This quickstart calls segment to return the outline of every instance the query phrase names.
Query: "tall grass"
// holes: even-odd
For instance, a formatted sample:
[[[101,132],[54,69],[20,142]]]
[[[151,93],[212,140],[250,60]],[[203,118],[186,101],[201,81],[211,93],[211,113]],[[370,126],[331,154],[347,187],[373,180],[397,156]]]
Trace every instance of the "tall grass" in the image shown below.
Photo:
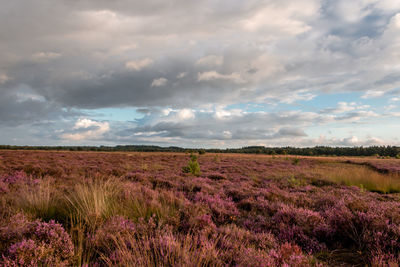
[[[373,170],[366,166],[357,166],[345,164],[333,164],[329,166],[324,168],[320,165],[309,172],[313,177],[317,177],[324,180],[344,185],[351,186],[357,186],[363,189],[374,192],[387,193],[396,193],[400,192],[400,176],[393,174],[383,174]]]
[[[76,185],[71,193],[65,196],[70,206],[70,213],[82,219],[85,225],[95,228],[102,221],[112,216],[118,203],[118,197],[121,190],[121,183],[116,178],[110,179],[97,178],[85,183],[83,183]]]
[[[151,218],[159,224],[163,224],[172,220],[179,220],[180,211],[184,208],[185,204],[183,199],[178,197],[174,193],[166,191],[147,191],[137,192],[136,190],[128,193],[118,207],[117,213],[126,217],[136,222],[141,218],[147,221]]]
[[[51,219],[55,219],[60,222],[64,222],[66,217],[67,209],[65,203],[61,197],[54,184],[54,182],[51,178],[47,177],[40,181],[36,184],[22,184],[16,194],[13,198],[14,207],[32,216],[37,218],[41,218],[46,221]]]
[[[110,250],[114,250],[114,259],[106,255],[102,255],[101,259],[105,262],[107,266],[115,266],[117,262],[119,266],[190,266],[194,267],[207,266],[223,266],[222,261],[218,260],[219,253],[216,247],[217,242],[202,240],[199,236],[187,235],[175,236],[171,233],[158,234],[155,236],[139,236],[133,232],[123,234],[115,233],[112,238],[113,242],[104,245],[109,247]]]
[[[95,251],[87,238],[87,227],[86,227],[82,217],[76,216],[71,215],[69,223],[69,233],[74,244],[74,254],[75,266],[88,266],[93,259],[95,255]],[[89,233],[93,235],[93,232]]]

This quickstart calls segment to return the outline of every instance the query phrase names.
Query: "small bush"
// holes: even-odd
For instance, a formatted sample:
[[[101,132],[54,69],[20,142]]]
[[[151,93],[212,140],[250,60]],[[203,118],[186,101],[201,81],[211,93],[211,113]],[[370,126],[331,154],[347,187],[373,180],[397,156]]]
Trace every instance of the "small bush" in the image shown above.
[[[187,166],[182,167],[182,171],[185,173],[190,173],[194,175],[199,176],[201,172],[200,171],[200,166],[197,160],[197,156],[193,154],[191,154],[190,157],[190,161],[189,161]]]

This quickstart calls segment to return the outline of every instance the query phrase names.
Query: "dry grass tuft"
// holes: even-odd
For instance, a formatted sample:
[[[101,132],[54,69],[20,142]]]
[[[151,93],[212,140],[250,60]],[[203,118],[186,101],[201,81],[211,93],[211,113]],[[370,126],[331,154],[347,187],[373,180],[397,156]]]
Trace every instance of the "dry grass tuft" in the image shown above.
[[[88,226],[95,227],[102,221],[111,217],[114,213],[115,208],[118,204],[118,197],[121,190],[121,183],[117,178],[109,179],[100,179],[94,179],[88,182],[76,185],[74,189],[66,198],[70,206],[70,213],[83,219],[84,223]]]
[[[14,196],[12,200],[15,208],[21,210],[27,214],[37,218],[41,218],[46,221],[51,219],[55,219],[58,221],[63,222],[65,218],[65,213],[67,212],[65,204],[67,204],[60,198],[60,193],[54,184],[54,179],[47,177],[41,180],[36,184],[22,184],[18,190],[18,194]]]

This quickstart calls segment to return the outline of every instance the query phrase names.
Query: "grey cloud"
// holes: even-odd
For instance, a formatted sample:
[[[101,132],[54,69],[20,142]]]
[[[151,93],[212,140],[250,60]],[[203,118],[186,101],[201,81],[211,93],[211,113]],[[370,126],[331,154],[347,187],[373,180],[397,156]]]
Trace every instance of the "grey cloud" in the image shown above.
[[[297,128],[281,128],[275,136],[276,137],[303,137],[308,135],[301,129]]]
[[[15,78],[14,83],[26,83],[43,96],[64,106],[83,108],[94,108],[118,106],[146,107],[151,106],[194,106],[206,103],[232,103],[237,100],[261,102],[267,99],[290,98],[290,94],[305,89],[316,92],[325,91],[367,90],[366,84],[375,81],[376,87],[388,74],[375,74],[363,83],[363,73],[373,72],[373,64],[371,71],[354,73],[345,71],[359,66],[360,62],[348,49],[349,43],[359,38],[358,34],[350,33],[351,37],[332,28],[344,19],[336,16],[337,4],[333,1],[320,2],[322,12],[320,17],[314,17],[305,21],[315,28],[324,20],[334,19],[335,23],[324,24],[325,32],[317,37],[304,33],[301,39],[295,35],[276,41],[262,41],[256,32],[249,32],[237,26],[237,21],[251,17],[257,11],[269,5],[271,1],[249,1],[234,5],[229,9],[222,3],[176,1],[167,4],[163,1],[130,2],[126,1],[78,1],[28,3],[23,10],[30,10],[20,20],[12,14],[21,11],[21,1],[14,1],[4,6],[1,26],[0,33],[3,37],[0,49],[6,56],[2,67]],[[220,79],[204,82],[198,82],[197,74],[202,71],[216,71],[227,77],[233,73],[243,76],[244,84],[234,84],[228,79]],[[369,21],[383,21],[383,31],[393,13],[382,13],[378,8],[366,7],[371,9],[370,15],[361,18],[357,23],[369,29]],[[129,72],[124,68],[126,61],[149,57],[156,61],[154,66],[138,73]],[[224,58],[223,64],[213,69],[195,66],[196,61],[208,55]],[[31,62],[31,56],[38,53],[64,55],[55,62]],[[330,33],[339,37],[335,49],[329,46],[315,47],[315,43],[325,39]],[[114,21],[119,25],[114,33],[110,32],[114,26],[106,24],[101,28],[95,24],[97,14],[99,19]],[[152,80],[163,77],[172,82],[164,88],[151,87]],[[112,48],[128,46],[137,42],[137,48],[116,55],[111,52]],[[270,59],[261,64],[252,64],[260,58],[269,54]],[[189,74],[179,81],[176,77],[181,71]],[[395,76],[389,83],[394,86],[400,82]],[[280,59],[281,55],[290,55],[290,61]],[[20,38],[32,40],[26,46]],[[299,49],[303,50],[304,58],[295,52]],[[214,31],[223,33],[224,38],[219,38]],[[295,80],[285,79],[292,76],[303,77]],[[265,50],[262,45],[270,45],[272,49]],[[240,39],[236,38],[238,31],[243,35]],[[276,35],[275,30],[264,34]],[[299,47],[293,49],[293,42]],[[343,28],[353,28],[345,24]],[[106,38],[106,34],[116,34]],[[363,55],[372,59],[373,55]],[[368,33],[360,35],[371,37]],[[133,30],[129,25],[136,25]],[[211,33],[209,25],[213,25]],[[191,11],[187,17],[187,10]]]
[[[148,135],[153,136],[189,139],[230,140],[263,140],[284,138],[291,137],[297,138],[307,136],[303,129],[299,128],[312,124],[313,122],[322,120],[322,118],[306,116],[308,114],[247,114],[240,116],[233,116],[221,119],[215,117],[215,113],[205,113],[207,114],[196,113],[196,118],[187,120],[177,121],[163,121],[153,124],[144,119],[139,123],[140,125],[133,128],[126,128],[114,133],[117,139],[119,136],[135,138],[139,135],[143,136]],[[299,127],[292,127],[293,124]]]
[[[40,125],[40,123],[45,123],[50,120],[56,120],[62,118],[75,117],[84,113],[71,109],[64,108],[56,103],[30,97],[29,95],[25,100],[13,92],[3,92],[1,93],[0,104],[0,125],[11,126],[19,126],[19,125],[35,123],[36,125]]]
[[[361,119],[362,118],[368,118],[375,117],[378,115],[373,112],[369,111],[357,111],[355,112],[349,112],[343,115],[344,116],[339,116],[335,118],[338,121],[357,121]]]
[[[341,116],[328,116],[334,109],[319,113],[296,112],[281,114],[278,109],[268,113],[254,113],[227,117],[218,121],[209,114],[197,114],[193,122],[165,121],[161,111],[165,107],[198,109],[204,107],[244,103],[282,103],[291,104],[301,100],[306,101],[326,92],[349,92],[382,91],[389,94],[400,86],[400,76],[393,72],[398,64],[397,55],[400,34],[396,22],[400,8],[388,8],[383,4],[386,0],[373,2],[340,0],[258,1],[194,1],[174,0],[124,1],[89,0],[75,1],[29,1],[16,0],[3,2],[0,11],[0,124],[10,126],[34,125],[39,128],[42,123],[67,120],[63,127],[70,126],[71,122],[83,114],[82,109],[96,109],[110,107],[134,107],[145,119],[119,126],[104,135],[107,140],[130,140],[149,142],[136,134],[143,132],[159,138],[180,138],[202,140],[251,140],[307,137],[304,129],[310,125],[321,125],[332,122],[347,123],[373,115],[362,111],[346,113]],[[36,98],[18,98],[17,91],[22,87],[28,87]],[[145,67],[126,68],[128,62],[134,62],[149,58]],[[168,81],[162,86],[151,86],[152,82],[162,77]],[[208,79],[199,79],[199,73],[208,73]],[[203,59],[208,58],[207,64],[195,64]]]

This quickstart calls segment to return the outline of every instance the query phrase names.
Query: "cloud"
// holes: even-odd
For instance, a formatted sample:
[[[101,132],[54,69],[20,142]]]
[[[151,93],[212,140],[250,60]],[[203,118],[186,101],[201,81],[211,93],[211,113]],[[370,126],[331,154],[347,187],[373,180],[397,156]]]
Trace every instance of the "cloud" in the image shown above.
[[[347,112],[351,112],[357,110],[362,110],[370,108],[370,106],[368,105],[362,105],[355,103],[357,102],[352,102],[350,103],[341,101],[337,103],[337,107],[333,108],[326,108],[321,111],[322,113],[331,114],[329,113],[338,114]]]
[[[272,137],[276,138],[281,137],[304,137],[308,135],[302,129],[289,127],[285,127],[285,128],[278,129],[280,130]]]
[[[0,74],[0,85],[5,83],[11,79],[5,74]]]
[[[167,109],[162,111],[163,116],[158,116],[154,114],[148,114],[143,118],[137,121],[138,125],[132,128],[122,130],[115,135],[116,140],[135,140],[138,135],[142,137],[156,137],[180,140],[185,143],[200,139],[203,140],[230,140],[233,142],[240,140],[274,140],[284,138],[302,138],[308,136],[301,127],[312,124],[314,122],[324,120],[316,114],[310,114],[298,112],[287,112],[279,114],[275,113],[248,113],[238,110],[226,110],[219,108],[211,111],[183,109],[177,110]]]
[[[335,119],[338,121],[342,121],[353,122],[361,120],[363,118],[368,118],[379,117],[377,116],[379,115],[372,111],[362,111],[364,110],[360,111],[349,112],[341,116],[336,117]]]
[[[108,132],[110,129],[109,123],[107,122],[102,122],[94,121],[86,118],[82,118],[77,120],[73,128],[74,132],[72,133],[64,133],[60,135],[60,138],[72,141],[91,140],[101,139],[102,138],[104,133]]]
[[[64,118],[69,118],[83,114],[80,111],[63,107],[57,103],[47,101],[44,96],[37,94],[29,86],[20,86],[18,87],[12,87],[8,89],[1,89],[0,94],[0,130],[2,126],[11,127],[18,127],[24,125],[29,125],[36,123],[54,121]]]
[[[397,0],[361,0],[237,1],[193,1],[173,0],[169,2],[153,0],[143,2],[122,0],[118,1],[99,0],[30,2],[16,0],[3,3],[0,12],[0,115],[1,132],[7,127],[15,127],[15,135],[23,135],[17,128],[29,129],[33,122],[45,133],[47,128],[38,126],[48,123],[64,129],[71,129],[71,122],[83,117],[95,122],[98,118],[87,116],[88,110],[131,108],[137,111],[132,121],[125,121],[124,126],[108,120],[110,129],[93,140],[100,142],[179,142],[193,143],[207,142],[211,145],[246,144],[246,140],[253,143],[279,143],[288,126],[299,131],[293,138],[293,143],[306,144],[314,138],[313,129],[324,127],[341,132],[335,142],[353,135],[339,130],[356,124],[370,125],[374,132],[399,112],[394,108],[389,114],[376,100],[380,97],[390,97],[395,101],[400,84],[399,66],[400,36],[400,6]],[[82,134],[90,129],[80,128],[63,134]],[[26,131],[26,140],[36,140],[32,131]],[[242,108],[247,105],[260,104],[255,110]],[[328,144],[333,142],[320,139]],[[13,131],[7,130],[9,137]]]
[[[38,52],[34,54],[33,53],[32,58],[33,60],[39,62],[43,62],[53,60],[61,57],[62,55],[62,54],[54,52]]]
[[[389,102],[395,102],[400,101],[400,97],[391,97],[393,98],[389,99]]]
[[[28,84],[42,95],[65,106],[84,108],[127,106],[167,106],[180,107],[190,99],[195,99],[189,108],[206,104],[232,104],[238,99],[248,102],[265,102],[272,99],[288,103],[312,99],[316,95],[331,91],[342,92],[346,91],[391,90],[400,84],[399,79],[392,75],[397,65],[394,59],[396,54],[397,4],[359,1],[353,5],[343,1],[318,1],[310,0],[274,2],[270,1],[237,3],[228,12],[223,6],[228,3],[213,4],[203,1],[185,3],[175,0],[171,7],[154,0],[144,3],[115,3],[86,1],[79,3],[54,3],[45,10],[39,5],[28,5],[24,20],[17,20],[11,16],[13,10],[21,10],[21,5],[18,1],[4,7],[1,19],[13,27],[0,29],[8,37],[3,39],[1,68],[8,68],[16,83]],[[44,57],[51,57],[53,52],[63,55],[53,62],[49,61],[45,66],[31,65],[23,59],[37,53]],[[166,92],[161,93],[154,88],[148,89],[155,77],[163,77],[174,84]],[[374,36],[362,31],[371,25],[376,25],[377,32]],[[350,34],[341,29],[359,29],[359,33]],[[355,11],[345,15],[346,6]],[[57,25],[57,32],[52,28],[43,25]],[[27,38],[31,40],[28,45],[21,41]],[[368,20],[368,15],[377,19],[372,22]],[[386,78],[385,84],[374,84]],[[353,12],[356,18],[348,18]],[[210,4],[213,12],[208,14]],[[41,36],[40,41],[32,37]],[[137,58],[127,62],[126,58]],[[26,32],[27,24],[31,30]]]
[[[156,79],[154,79],[151,84],[151,87],[156,87],[165,86],[167,84],[168,80],[166,78],[162,77]]]
[[[382,96],[386,93],[384,91],[380,91],[368,90],[361,98],[367,99],[372,98],[377,98]]]
[[[183,120],[189,119],[193,119],[195,116],[195,112],[194,114],[193,110],[187,109],[183,109],[178,112],[178,117]]]
[[[188,74],[186,72],[182,72],[178,74],[177,77],[179,79],[185,78],[184,77]]]
[[[380,139],[375,137],[369,138],[365,140],[359,140],[359,138],[355,136],[350,136],[352,137],[345,138],[336,143],[343,146],[365,146],[382,145],[385,143],[384,141]]]
[[[209,55],[204,57],[203,57],[197,60],[196,65],[207,66],[212,66],[210,67],[217,66],[221,66],[223,63],[223,57],[221,56],[213,55]]]
[[[154,62],[152,59],[148,58],[144,58],[144,59],[133,61],[129,61],[125,63],[125,67],[130,70],[140,71],[142,69],[149,66]]]
[[[225,80],[230,81],[236,83],[243,83],[245,82],[242,78],[239,73],[223,74],[221,74],[215,71],[206,71],[208,72],[204,72],[198,73],[198,77],[197,80],[200,81],[204,81],[221,80]]]
[[[287,1],[283,1],[278,3],[270,1],[268,1],[265,5],[261,6],[257,11],[253,12],[246,18],[239,21],[239,24],[244,30],[252,32],[268,31],[277,34],[274,30],[278,32],[290,35],[295,35],[303,33],[311,29],[311,27],[304,18],[315,16],[318,14],[319,5],[318,1],[299,1],[295,2]],[[302,10],[297,8],[302,5]]]
[[[280,98],[280,102],[289,104],[300,101],[309,101],[315,98],[316,96],[316,95],[309,92],[307,91],[309,90],[300,90],[289,96]]]

